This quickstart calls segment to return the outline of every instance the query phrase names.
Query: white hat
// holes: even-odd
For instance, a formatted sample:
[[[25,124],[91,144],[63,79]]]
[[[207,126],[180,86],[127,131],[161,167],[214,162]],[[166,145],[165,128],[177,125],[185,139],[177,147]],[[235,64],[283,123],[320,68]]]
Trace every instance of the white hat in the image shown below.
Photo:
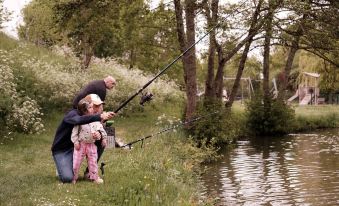
[[[94,104],[95,105],[99,105],[104,104],[104,103],[97,94],[90,94],[86,96],[85,99],[89,101],[89,102]]]

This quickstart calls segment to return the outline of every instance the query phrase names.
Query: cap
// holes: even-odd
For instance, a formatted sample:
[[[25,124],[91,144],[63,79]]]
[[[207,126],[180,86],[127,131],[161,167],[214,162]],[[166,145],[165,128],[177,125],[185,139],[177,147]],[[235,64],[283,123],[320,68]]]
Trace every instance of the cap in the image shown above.
[[[90,94],[88,95],[84,98],[95,105],[99,105],[104,104],[104,103],[97,94]]]

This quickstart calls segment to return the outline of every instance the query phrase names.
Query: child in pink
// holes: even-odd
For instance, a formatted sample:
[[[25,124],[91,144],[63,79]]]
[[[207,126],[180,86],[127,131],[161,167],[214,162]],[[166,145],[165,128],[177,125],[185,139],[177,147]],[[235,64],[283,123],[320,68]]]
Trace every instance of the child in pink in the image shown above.
[[[72,131],[71,139],[74,144],[73,161],[73,170],[74,174],[73,183],[77,182],[79,170],[82,162],[85,156],[87,157],[87,160],[89,172],[89,179],[97,183],[103,183],[103,180],[99,177],[98,172],[97,157],[98,159],[97,147],[94,143],[96,139],[94,139],[92,134],[97,131],[101,134],[101,138],[103,139],[102,143],[105,145],[107,144],[106,140],[107,134],[102,125],[101,122],[92,122],[92,123],[81,125],[75,125]],[[85,99],[82,99],[78,105],[78,110],[81,115],[86,115],[93,114],[93,108],[91,103]]]

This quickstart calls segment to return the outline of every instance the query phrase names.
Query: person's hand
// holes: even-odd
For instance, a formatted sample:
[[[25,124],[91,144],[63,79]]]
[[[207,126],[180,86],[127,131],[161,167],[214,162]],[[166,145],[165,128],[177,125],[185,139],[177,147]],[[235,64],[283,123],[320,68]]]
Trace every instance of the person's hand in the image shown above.
[[[74,143],[74,147],[76,150],[80,150],[80,144],[78,143]]]
[[[107,141],[108,140],[104,139],[102,141],[102,147],[106,148],[105,147],[107,146]]]
[[[111,117],[108,119],[112,118],[116,116],[116,113],[112,112],[106,112],[109,113],[109,117]]]
[[[102,121],[107,121],[107,120],[112,118],[113,117],[117,115],[113,112],[103,112],[100,116]]]
[[[101,136],[100,132],[96,131],[92,132],[92,138],[96,140],[100,140]]]

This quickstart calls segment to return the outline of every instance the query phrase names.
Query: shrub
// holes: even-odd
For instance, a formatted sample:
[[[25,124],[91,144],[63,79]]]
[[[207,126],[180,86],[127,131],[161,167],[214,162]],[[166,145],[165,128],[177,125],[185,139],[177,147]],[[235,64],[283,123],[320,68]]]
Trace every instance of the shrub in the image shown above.
[[[277,135],[284,134],[288,133],[292,131],[295,124],[295,117],[294,110],[290,108],[290,107],[281,100],[277,99],[267,98],[265,106],[263,102],[264,102],[262,94],[257,94],[254,98],[246,103],[246,108],[247,124],[249,131],[255,135]]]
[[[39,122],[40,111],[47,112],[54,109],[67,109],[71,107],[72,101],[76,93],[86,84],[92,80],[101,79],[108,75],[114,76],[117,80],[118,84],[114,91],[107,93],[105,110],[114,110],[153,77],[152,75],[147,75],[136,69],[130,70],[111,59],[106,60],[94,58],[90,67],[85,71],[81,70],[77,61],[72,57],[62,58],[54,53],[40,49],[31,45],[19,42],[9,48],[3,49],[2,44],[0,47],[0,67],[1,65],[0,89],[3,95],[0,101],[0,108],[1,120],[8,126],[16,130],[20,130],[28,133],[33,131],[37,128],[41,129],[40,124],[30,125],[21,118],[29,118],[28,114],[21,114],[29,108],[35,111],[30,113],[35,120]],[[170,99],[182,98],[183,94],[175,83],[167,79],[162,76],[151,84],[147,90],[154,94],[154,99],[152,104],[160,104],[164,101]],[[129,111],[133,111],[140,110],[139,99],[136,98],[123,109]]]
[[[0,102],[0,113],[3,124],[12,131],[16,131],[28,133],[37,133],[44,130],[44,126],[41,119],[42,113],[40,113],[40,108],[36,101],[26,96],[21,96],[25,93],[19,94],[16,89],[18,85],[14,82],[15,80],[12,69],[9,66],[2,63],[0,66],[0,91],[2,95]]]
[[[198,104],[197,115],[198,117],[202,117],[200,121],[195,122],[193,126],[189,130],[190,134],[192,135],[193,139],[200,144],[197,145],[207,147],[211,145],[216,149],[232,142],[239,136],[240,132],[240,128],[239,119],[235,115],[225,108],[224,108],[222,104],[218,102],[212,102],[207,106],[200,103]]]
[[[12,71],[9,66],[5,65],[0,65],[0,92],[2,96],[0,99],[0,115],[3,122],[5,121],[5,117],[10,113],[12,107],[13,101],[13,99],[16,95],[16,85],[14,82],[14,76]]]
[[[42,122],[41,116],[44,115],[40,112],[40,108],[36,101],[26,96],[22,98],[18,98],[13,105],[12,111],[7,115],[6,120],[8,127],[17,131],[31,134],[34,133],[39,133],[43,131],[44,131],[44,126]]]

